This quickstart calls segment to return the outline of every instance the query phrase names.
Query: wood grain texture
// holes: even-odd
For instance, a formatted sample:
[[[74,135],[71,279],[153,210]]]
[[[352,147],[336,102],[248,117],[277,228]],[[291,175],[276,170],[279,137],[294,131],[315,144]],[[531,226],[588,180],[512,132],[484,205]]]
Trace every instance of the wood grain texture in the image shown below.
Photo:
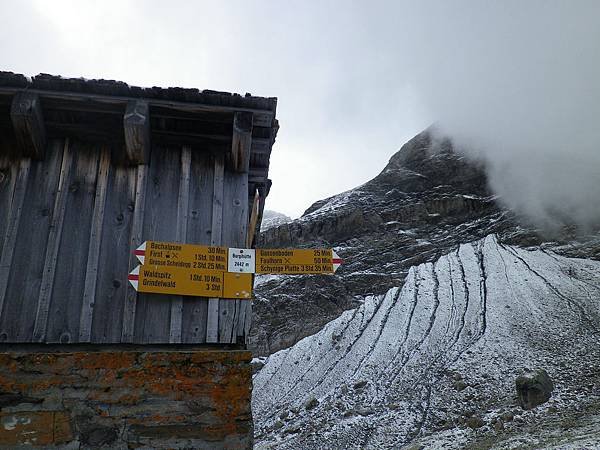
[[[126,111],[124,117],[124,132],[126,147],[126,151],[129,162],[135,164],[147,164],[149,160],[150,150],[150,118],[148,102],[143,100],[130,100],[127,104]]]
[[[224,157],[220,155],[215,157],[214,166],[213,187],[212,210],[211,245],[223,245],[222,235],[224,204]],[[218,298],[210,298],[208,302],[208,306],[206,332],[206,343],[212,343],[219,342],[219,306],[220,302]]]
[[[248,175],[243,173],[234,173],[227,171],[224,178],[224,190],[222,244],[229,247],[244,247],[246,242],[248,223]],[[238,322],[243,315],[245,321],[245,311],[250,300],[219,299],[219,343],[236,343],[238,339]]]
[[[2,245],[2,261],[12,258],[12,264],[6,264],[5,298],[9,299],[0,316],[0,342],[74,343],[78,342],[159,344],[172,343],[243,343],[250,323],[251,306],[249,301],[139,294],[128,287],[127,273],[138,264],[132,251],[146,240],[173,241],[244,247],[247,243],[249,210],[247,174],[225,171],[225,156],[184,149],[154,147],[149,166],[125,167],[112,164],[109,149],[69,140],[50,140],[44,161],[29,161],[26,177],[24,170],[5,158],[0,159],[0,171],[8,173],[0,183],[0,202],[23,205],[18,213],[11,207],[4,222]],[[12,256],[5,252],[9,247],[15,249]]]
[[[20,216],[20,222],[15,246],[17,250],[14,255],[6,295],[7,300],[0,322],[0,335],[5,336],[9,342],[31,342],[45,260],[45,251],[47,244],[60,172],[64,145],[64,141],[53,141],[48,144],[45,160],[41,161],[32,161],[27,184],[26,196]]]
[[[45,342],[56,343],[64,343],[77,342],[79,338],[79,328],[85,284],[87,261],[93,217],[94,203],[96,196],[96,183],[101,152],[89,144],[71,141],[73,160],[67,191],[61,238],[58,242],[58,251],[54,273]]]
[[[177,149],[154,146],[152,150],[143,231],[143,240],[147,241],[151,240],[173,242],[177,237],[176,221],[178,210],[178,197],[181,174],[181,150]],[[135,321],[134,342],[139,343],[168,343],[170,339],[170,326],[171,296],[155,294],[138,293]]]
[[[258,220],[260,199],[259,195],[258,190],[255,190],[251,203],[252,207],[250,211],[249,223],[247,232],[246,245],[247,248],[252,248],[254,241],[257,224]],[[248,199],[250,202],[250,197]]]
[[[133,302],[129,305],[135,305],[135,291],[130,286],[127,280],[127,275],[130,269],[130,264],[136,265],[131,259],[135,260],[130,246],[136,246],[131,241],[134,218],[138,216],[136,220],[140,220],[140,210],[136,208],[136,188],[143,191],[144,187],[145,174],[144,169],[139,170],[137,166],[127,167],[111,165],[108,183],[104,212],[95,298],[91,341],[98,343],[117,343],[121,341],[123,329],[123,320],[124,314],[131,314],[132,310],[125,307],[129,295],[133,296]],[[138,199],[143,195],[139,193]]]
[[[98,170],[92,219],[88,250],[83,299],[80,316],[79,333],[78,342],[90,342],[92,322],[95,301],[100,249],[104,219],[107,189],[111,158],[109,149],[104,148],[101,152]]]
[[[177,229],[176,242],[187,243],[187,236],[188,220],[190,197],[191,147],[183,147],[181,151],[181,168],[177,206]],[[170,338],[169,336],[169,343],[182,343],[183,312],[183,298],[180,296],[171,297]]]
[[[234,115],[231,153],[232,169],[235,172],[244,173],[248,172],[249,166],[252,139],[253,117],[251,112],[236,112]]]
[[[64,144],[60,175],[46,249],[46,253],[35,320],[33,339],[34,342],[45,342],[46,336],[49,310],[59,249],[66,206],[68,190],[68,184],[70,180],[71,174],[73,156],[69,139],[65,139]]]
[[[2,254],[0,258],[0,313],[3,312],[11,269],[15,252],[17,239],[27,187],[27,183],[31,164],[31,158],[24,158],[19,163],[19,168],[11,188],[9,188],[10,202],[10,206],[7,219],[6,230],[3,241]]]
[[[128,257],[129,261],[129,271],[138,265],[137,260],[134,254],[134,250],[143,242],[143,232],[146,204],[146,195],[148,180],[149,167],[145,165],[137,165],[135,199],[130,238],[129,253]],[[123,280],[126,285],[125,293],[125,300],[123,308],[121,342],[126,343],[130,343],[134,341],[134,333],[138,294],[129,284],[125,275]]]
[[[214,183],[214,157],[207,153],[201,152],[192,152],[192,167],[190,183],[190,197],[187,234],[188,242],[204,245],[211,245],[212,216],[213,210],[212,206]],[[208,305],[209,299],[200,297],[183,297],[183,327],[182,342],[187,343],[206,343]],[[218,319],[218,309],[216,313]],[[218,300],[216,303],[218,308]]]
[[[0,211],[3,211],[0,215],[0,260],[1,257],[8,226],[10,222],[11,212],[11,208],[16,180],[18,171],[18,166],[6,155],[0,155]]]
[[[26,91],[22,91],[15,94],[12,102],[10,114],[18,146],[20,147],[19,155],[39,160],[44,158],[46,143],[46,133],[40,100],[38,94]]]

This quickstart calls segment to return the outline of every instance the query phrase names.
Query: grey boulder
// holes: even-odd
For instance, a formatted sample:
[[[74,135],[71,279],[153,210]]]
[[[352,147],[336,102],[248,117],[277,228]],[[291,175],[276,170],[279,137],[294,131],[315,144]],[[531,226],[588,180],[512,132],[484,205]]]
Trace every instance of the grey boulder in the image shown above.
[[[538,370],[528,371],[516,378],[515,383],[520,406],[525,410],[529,410],[548,401],[550,398],[554,387],[553,383],[548,374],[544,369],[536,369]]]

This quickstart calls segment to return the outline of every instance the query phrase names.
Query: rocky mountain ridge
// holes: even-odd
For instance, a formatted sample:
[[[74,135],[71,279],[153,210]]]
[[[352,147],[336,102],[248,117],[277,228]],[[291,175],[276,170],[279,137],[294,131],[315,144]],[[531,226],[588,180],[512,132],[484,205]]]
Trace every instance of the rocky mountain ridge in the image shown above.
[[[261,228],[263,232],[271,228],[290,222],[292,219],[288,216],[282,213],[276,211],[270,210],[264,210],[262,217]]]
[[[343,313],[317,333],[284,350],[271,355],[255,377],[253,403],[256,432],[256,449],[376,448],[447,449],[478,448],[517,449],[524,448],[597,448],[600,426],[600,262],[586,259],[567,258],[545,249],[529,250],[503,244],[492,234],[480,241],[464,244],[433,262],[410,267],[403,288],[394,287],[382,295],[368,296],[358,308]],[[524,369],[543,366],[554,380],[555,389],[549,402],[529,412],[517,407],[514,380]]]
[[[559,238],[546,242],[533,227],[524,225],[511,212],[506,210],[488,188],[484,167],[457,153],[450,140],[437,137],[433,129],[428,129],[408,142],[395,154],[382,172],[372,180],[359,187],[313,204],[301,218],[266,229],[261,235],[260,247],[334,247],[345,263],[334,276],[258,276],[255,288],[254,321],[249,344],[257,356],[264,356],[285,348],[317,332],[327,323],[346,311],[358,307],[366,295],[381,295],[391,288],[402,286],[410,267],[435,260],[466,242],[481,239],[490,234],[495,234],[501,242],[525,247],[543,245],[567,256],[596,257],[600,252],[597,235],[576,238],[568,230]]]

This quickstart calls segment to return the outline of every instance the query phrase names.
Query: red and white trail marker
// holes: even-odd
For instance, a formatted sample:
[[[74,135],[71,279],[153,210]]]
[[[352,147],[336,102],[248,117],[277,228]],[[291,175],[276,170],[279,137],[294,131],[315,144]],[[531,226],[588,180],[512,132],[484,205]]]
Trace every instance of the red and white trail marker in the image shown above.
[[[135,268],[129,273],[128,278],[129,281],[136,291],[138,290],[139,280],[139,274],[140,266],[138,266]]]
[[[142,265],[143,265],[145,261],[146,247],[147,242],[145,240],[134,252],[134,253],[137,258]]]

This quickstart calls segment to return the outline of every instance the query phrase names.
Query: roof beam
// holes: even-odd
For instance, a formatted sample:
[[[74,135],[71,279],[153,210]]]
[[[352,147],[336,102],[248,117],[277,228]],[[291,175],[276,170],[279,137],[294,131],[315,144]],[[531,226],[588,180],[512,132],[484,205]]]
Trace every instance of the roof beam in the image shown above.
[[[15,95],[12,101],[10,114],[19,149],[22,156],[40,160],[44,158],[46,141],[46,135],[40,100],[37,94],[26,91],[19,91]]]
[[[156,106],[171,110],[191,113],[200,112],[226,112],[233,113],[241,111],[250,112],[254,113],[254,126],[269,127],[273,126],[275,114],[274,112],[260,109],[229,106],[214,105],[177,101],[146,98],[139,100],[146,100],[151,108]],[[78,103],[93,111],[95,105],[113,105],[123,107],[131,100],[131,97],[69,92],[43,90],[37,89],[28,89],[27,92],[36,93],[45,100],[60,100]],[[21,90],[17,88],[5,87],[0,87],[0,95],[13,95]]]
[[[149,106],[147,102],[142,100],[132,100],[128,102],[123,121],[124,123],[124,132],[126,147],[127,159],[133,164],[146,164],[149,162],[150,148],[150,125]]]
[[[247,173],[249,169],[249,165],[252,139],[253,114],[249,112],[245,112],[241,111],[234,114],[231,156],[232,167],[235,172],[242,173]]]

